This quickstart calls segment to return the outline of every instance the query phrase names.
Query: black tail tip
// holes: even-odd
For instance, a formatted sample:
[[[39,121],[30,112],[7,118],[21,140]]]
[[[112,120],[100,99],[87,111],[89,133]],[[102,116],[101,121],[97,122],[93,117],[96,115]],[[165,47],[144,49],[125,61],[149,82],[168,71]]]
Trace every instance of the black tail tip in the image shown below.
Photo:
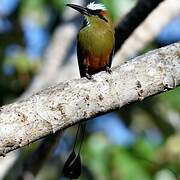
[[[66,161],[62,170],[62,173],[64,177],[72,179],[77,179],[81,174],[81,160],[80,155],[79,153],[76,157],[76,155],[74,151],[75,150],[73,150]]]

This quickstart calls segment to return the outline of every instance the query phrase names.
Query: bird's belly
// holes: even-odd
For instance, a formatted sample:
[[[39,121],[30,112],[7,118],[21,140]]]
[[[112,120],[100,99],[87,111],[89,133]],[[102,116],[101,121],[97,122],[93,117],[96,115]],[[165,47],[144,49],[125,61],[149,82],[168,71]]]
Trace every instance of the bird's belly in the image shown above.
[[[92,72],[104,70],[106,66],[109,62],[109,55],[99,56],[91,55],[87,55],[86,57],[85,55],[84,61],[85,62],[83,62],[85,66],[87,66],[89,71]]]
[[[114,43],[114,34],[110,31],[109,30],[105,31],[100,31],[98,28],[95,32],[93,31],[94,32],[84,30],[80,32],[78,39],[78,41],[81,53],[81,59],[83,59],[83,63],[85,67],[87,67],[90,74],[92,74],[101,71],[101,70],[105,70],[106,65],[110,64],[109,63],[111,54],[113,49]]]
[[[92,38],[92,37],[87,40],[87,44],[83,46],[84,48],[84,64],[88,66],[88,68],[91,72],[91,70],[99,71],[105,69],[105,67],[108,63],[109,65],[110,55],[112,51],[113,47],[112,41],[100,36],[95,36],[94,34],[95,38]]]

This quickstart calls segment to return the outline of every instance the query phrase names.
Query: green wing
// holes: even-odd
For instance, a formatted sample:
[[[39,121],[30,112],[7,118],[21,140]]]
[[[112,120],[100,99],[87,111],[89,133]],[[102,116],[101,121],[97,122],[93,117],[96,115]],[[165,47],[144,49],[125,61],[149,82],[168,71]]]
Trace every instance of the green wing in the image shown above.
[[[86,75],[86,68],[83,62],[84,62],[84,56],[82,52],[83,52],[83,50],[80,45],[78,40],[77,43],[77,54],[79,69],[80,75],[81,77],[85,77]]]

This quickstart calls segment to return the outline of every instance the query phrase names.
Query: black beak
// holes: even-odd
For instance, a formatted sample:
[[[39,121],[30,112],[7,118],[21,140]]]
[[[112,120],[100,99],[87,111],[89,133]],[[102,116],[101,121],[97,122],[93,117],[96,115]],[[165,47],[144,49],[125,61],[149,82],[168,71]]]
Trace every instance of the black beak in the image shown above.
[[[90,16],[90,13],[88,9],[84,7],[79,6],[74,4],[68,4],[65,6],[68,6],[76,10],[82,14],[85,15]]]

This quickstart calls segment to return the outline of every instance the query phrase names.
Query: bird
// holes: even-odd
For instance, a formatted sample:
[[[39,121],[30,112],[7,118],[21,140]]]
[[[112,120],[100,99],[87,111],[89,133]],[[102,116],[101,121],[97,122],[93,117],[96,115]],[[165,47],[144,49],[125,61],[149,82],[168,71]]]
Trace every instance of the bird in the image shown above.
[[[84,17],[83,27],[79,31],[77,37],[77,56],[79,68],[80,76],[85,77],[90,80],[93,79],[93,75],[101,71],[105,71],[111,74],[111,67],[114,50],[115,40],[114,36],[115,32],[112,20],[105,5],[100,3],[91,2],[85,7],[80,6],[75,4],[67,4],[66,6],[70,7],[81,13]],[[82,142],[81,141],[78,155],[76,155],[74,150],[75,144],[72,151],[64,166],[63,171],[64,176],[66,177],[75,179],[79,177],[81,173],[80,151]],[[84,132],[85,125],[79,125],[76,137],[77,138],[78,134],[80,128],[83,134]],[[81,137],[83,142],[84,134]],[[76,139],[75,142],[76,145]]]

